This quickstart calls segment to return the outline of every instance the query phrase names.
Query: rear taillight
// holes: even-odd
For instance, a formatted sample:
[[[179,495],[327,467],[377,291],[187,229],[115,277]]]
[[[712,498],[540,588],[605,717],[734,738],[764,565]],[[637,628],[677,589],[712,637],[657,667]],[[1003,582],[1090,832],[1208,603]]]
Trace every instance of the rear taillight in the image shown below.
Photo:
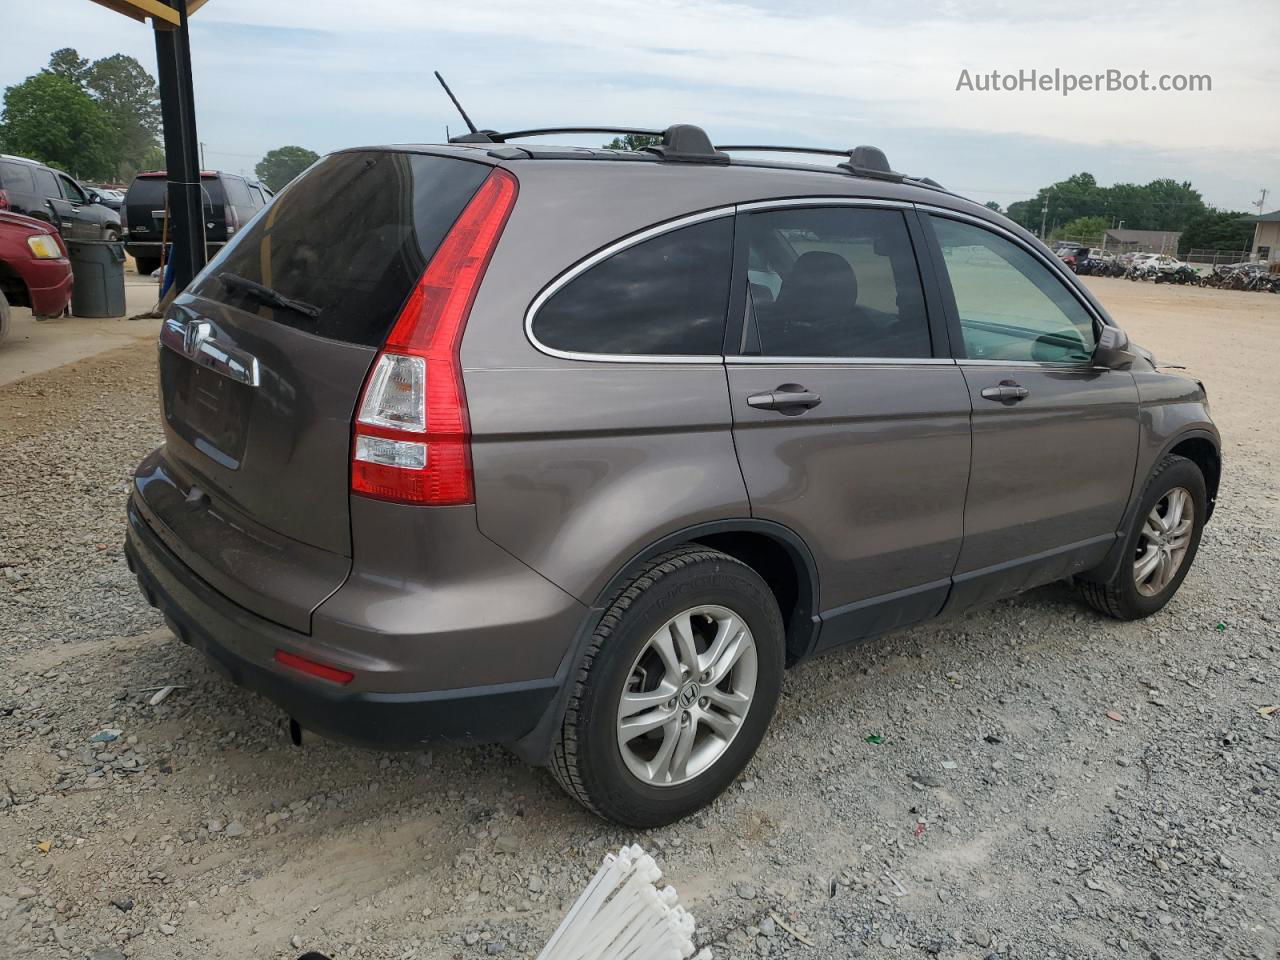
[[[10,209],[10,202],[7,193],[4,189],[0,189],[0,210],[6,210]]]
[[[240,225],[238,214],[234,206],[227,204],[224,208],[224,218],[227,237],[231,237],[237,231]]]
[[[461,336],[479,285],[516,199],[517,182],[509,172],[495,168],[473,196],[444,239],[402,309],[366,381],[357,410],[352,451],[351,490],[359,495],[401,503],[439,505],[474,503],[468,418],[459,359]]]

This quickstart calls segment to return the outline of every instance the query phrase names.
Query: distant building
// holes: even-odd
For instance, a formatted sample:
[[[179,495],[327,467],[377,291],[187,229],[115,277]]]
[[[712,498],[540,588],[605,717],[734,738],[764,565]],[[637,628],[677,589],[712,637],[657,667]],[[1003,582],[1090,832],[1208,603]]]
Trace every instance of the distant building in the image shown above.
[[[1104,235],[1106,251],[1120,253],[1163,253],[1177,255],[1181,231],[1142,230],[1117,228],[1107,230]]]
[[[1251,259],[1272,264],[1280,263],[1280,209],[1260,216],[1245,218],[1245,222],[1255,223],[1255,232],[1251,252]]]

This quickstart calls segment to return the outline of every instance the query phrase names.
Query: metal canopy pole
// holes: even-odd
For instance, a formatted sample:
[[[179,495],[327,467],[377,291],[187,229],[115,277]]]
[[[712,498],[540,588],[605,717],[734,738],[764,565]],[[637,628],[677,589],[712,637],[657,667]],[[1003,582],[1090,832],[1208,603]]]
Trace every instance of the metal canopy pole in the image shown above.
[[[195,120],[193,85],[187,15],[188,0],[167,0],[169,6],[176,10],[179,20],[175,27],[156,17],[152,19],[156,46],[159,87],[163,121],[172,245],[173,289],[178,292],[185,288],[206,263],[205,222],[199,162],[199,149]]]

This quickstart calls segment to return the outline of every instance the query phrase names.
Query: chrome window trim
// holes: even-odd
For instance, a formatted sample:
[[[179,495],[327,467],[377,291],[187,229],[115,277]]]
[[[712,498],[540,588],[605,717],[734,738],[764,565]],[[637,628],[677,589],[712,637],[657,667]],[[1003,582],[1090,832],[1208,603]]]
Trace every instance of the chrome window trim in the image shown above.
[[[726,205],[664,222],[641,230],[606,246],[571,267],[557,277],[536,296],[526,311],[524,324],[527,340],[540,352],[553,357],[564,359],[612,363],[651,364],[724,364],[724,354],[702,355],[655,355],[594,353],[562,350],[545,345],[536,337],[533,327],[537,312],[546,301],[575,278],[615,254],[657,236],[691,225],[736,214],[735,205]]]
[[[957,362],[954,358],[884,358],[876,357],[858,358],[823,356],[814,357],[734,355],[725,357],[725,363],[729,365],[742,364],[794,365],[867,366],[955,366]]]
[[[957,362],[960,366],[991,367],[1042,368],[1083,371],[1106,371],[1112,368],[1097,366],[1089,362],[1055,361],[1032,361],[959,358]]]

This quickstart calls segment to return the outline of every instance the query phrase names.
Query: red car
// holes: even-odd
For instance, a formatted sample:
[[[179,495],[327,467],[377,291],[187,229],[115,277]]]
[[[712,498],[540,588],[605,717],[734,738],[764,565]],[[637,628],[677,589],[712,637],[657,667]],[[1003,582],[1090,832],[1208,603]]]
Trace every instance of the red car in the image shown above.
[[[0,340],[7,334],[10,320],[9,305],[29,307],[36,317],[56,317],[62,315],[69,305],[72,289],[72,273],[66,247],[60,234],[47,223],[22,215],[0,211]]]

